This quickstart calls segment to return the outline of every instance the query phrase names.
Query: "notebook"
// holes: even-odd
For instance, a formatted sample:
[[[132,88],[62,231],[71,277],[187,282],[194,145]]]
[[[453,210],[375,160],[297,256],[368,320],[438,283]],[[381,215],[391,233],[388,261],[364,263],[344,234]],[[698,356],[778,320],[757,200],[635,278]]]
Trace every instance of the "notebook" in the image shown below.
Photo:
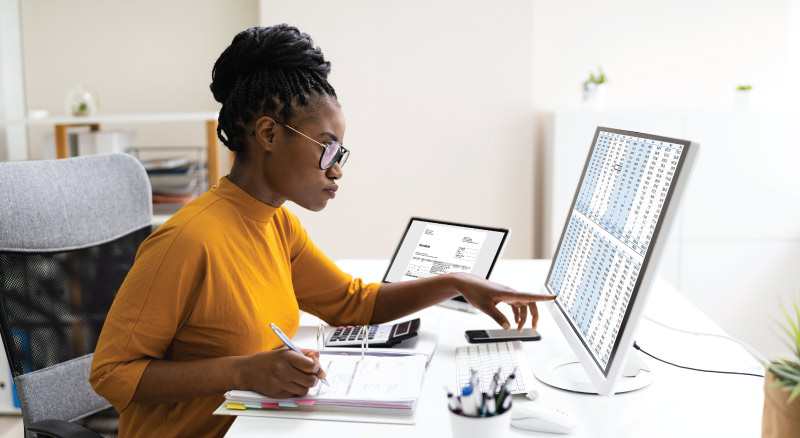
[[[420,392],[426,364],[425,355],[381,355],[377,354],[353,355],[341,354],[331,351],[320,351],[320,362],[327,374],[326,378],[329,384],[317,383],[305,397],[275,399],[252,391],[231,390],[225,394],[225,402],[215,411],[214,415],[246,415],[256,413],[260,416],[270,416],[348,421],[361,421],[413,424],[413,420],[398,421],[396,417],[408,417],[413,414]],[[312,416],[308,413],[321,413]],[[268,412],[273,414],[262,415]]]
[[[412,217],[394,254],[382,282],[388,283],[425,278],[442,274],[462,272],[471,273],[488,279],[495,264],[499,257],[511,230],[439,221]],[[469,311],[475,310],[460,296],[447,301],[443,305]]]

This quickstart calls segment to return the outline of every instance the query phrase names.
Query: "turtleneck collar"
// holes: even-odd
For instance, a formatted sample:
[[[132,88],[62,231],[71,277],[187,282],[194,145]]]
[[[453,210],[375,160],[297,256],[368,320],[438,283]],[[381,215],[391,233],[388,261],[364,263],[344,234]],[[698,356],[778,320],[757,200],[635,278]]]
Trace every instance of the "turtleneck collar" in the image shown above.
[[[227,176],[223,176],[216,186],[212,187],[211,192],[230,203],[243,215],[260,222],[267,222],[278,209],[263,202],[255,198],[238,186],[229,180]]]

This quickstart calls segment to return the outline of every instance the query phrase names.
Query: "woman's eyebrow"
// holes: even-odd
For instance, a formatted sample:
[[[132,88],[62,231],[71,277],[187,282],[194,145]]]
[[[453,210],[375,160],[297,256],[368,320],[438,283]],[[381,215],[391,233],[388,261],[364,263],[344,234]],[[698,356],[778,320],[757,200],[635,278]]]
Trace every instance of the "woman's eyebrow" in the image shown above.
[[[319,135],[325,135],[329,136],[332,140],[338,142],[339,140],[336,135],[327,131],[323,132]]]

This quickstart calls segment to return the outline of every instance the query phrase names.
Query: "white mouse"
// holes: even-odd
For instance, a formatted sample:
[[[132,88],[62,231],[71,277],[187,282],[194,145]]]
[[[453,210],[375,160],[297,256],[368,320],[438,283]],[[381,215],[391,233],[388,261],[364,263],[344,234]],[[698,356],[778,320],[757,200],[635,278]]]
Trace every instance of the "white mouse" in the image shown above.
[[[525,403],[512,406],[512,410],[511,425],[519,429],[544,432],[566,434],[570,433],[576,429],[578,423],[576,419],[563,411],[537,403]]]

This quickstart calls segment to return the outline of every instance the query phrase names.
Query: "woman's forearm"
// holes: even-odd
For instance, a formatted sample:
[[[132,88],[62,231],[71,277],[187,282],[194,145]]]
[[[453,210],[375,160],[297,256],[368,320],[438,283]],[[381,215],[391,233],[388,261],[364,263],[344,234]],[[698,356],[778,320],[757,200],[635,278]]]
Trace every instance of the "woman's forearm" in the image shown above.
[[[378,291],[371,320],[371,324],[379,324],[394,320],[444,301],[459,295],[456,285],[457,278],[452,275],[442,275],[418,280],[382,284]]]
[[[166,403],[192,399],[215,394],[221,394],[232,389],[245,389],[241,380],[240,366],[245,357],[236,357],[233,356],[192,361],[180,361],[154,360],[149,363],[142,376],[133,397],[131,402],[144,403]]]

